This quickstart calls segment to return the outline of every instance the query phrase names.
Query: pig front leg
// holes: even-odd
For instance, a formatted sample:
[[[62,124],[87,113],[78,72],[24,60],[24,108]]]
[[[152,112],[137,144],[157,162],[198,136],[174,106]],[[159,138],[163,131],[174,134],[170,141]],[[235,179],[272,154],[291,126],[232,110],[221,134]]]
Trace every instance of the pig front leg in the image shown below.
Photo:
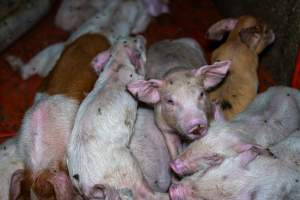
[[[34,75],[38,75],[42,77],[46,77],[53,68],[55,66],[56,62],[60,57],[64,49],[64,43],[58,43],[49,46],[41,51],[32,58],[31,59],[27,64],[24,64],[22,60],[19,58],[12,55],[10,55],[6,57],[6,61],[10,64],[13,69],[19,72],[23,80],[25,80],[33,76]]]
[[[183,150],[181,142],[179,136],[173,133],[165,132],[163,132],[163,133],[167,147],[171,156],[172,161],[173,160],[176,159],[177,155],[179,155],[182,151]]]

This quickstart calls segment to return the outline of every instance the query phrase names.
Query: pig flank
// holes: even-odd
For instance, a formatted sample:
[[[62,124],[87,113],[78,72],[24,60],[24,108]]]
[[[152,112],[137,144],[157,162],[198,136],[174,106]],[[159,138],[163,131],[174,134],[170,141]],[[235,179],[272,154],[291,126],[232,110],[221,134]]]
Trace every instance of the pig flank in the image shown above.
[[[164,40],[151,46],[147,55],[148,60],[146,68],[146,73],[148,78],[160,78],[147,81],[137,81],[128,85],[128,90],[140,100],[154,105],[156,123],[164,135],[166,142],[172,158],[174,159],[181,150],[178,134],[182,136],[186,139],[193,140],[204,135],[211,119],[215,116],[214,107],[206,95],[205,91],[209,88],[219,83],[226,74],[231,61],[220,62],[198,68],[196,67],[206,64],[205,58],[201,49],[197,42],[192,39],[186,38],[175,40]]]
[[[243,111],[247,106],[255,97],[257,93],[258,85],[257,69],[258,67],[258,54],[265,49],[265,47],[274,41],[275,37],[273,31],[267,27],[267,25],[261,20],[251,16],[243,16],[237,19],[231,18],[221,20],[212,25],[208,30],[206,35],[208,39],[220,40],[226,31],[231,31],[225,43],[214,51],[211,58],[212,63],[217,61],[230,59],[232,63],[227,77],[219,86],[215,88],[208,94],[210,99],[220,103],[226,119],[232,119],[237,114]]]
[[[10,190],[11,199],[15,199],[20,197],[27,198],[35,196],[38,198],[73,199],[78,197],[73,189],[67,173],[65,160],[66,146],[68,139],[72,129],[79,103],[92,88],[97,76],[90,65],[91,60],[98,53],[108,48],[109,44],[104,36],[95,34],[87,34],[80,37],[67,47],[53,70],[41,85],[39,92],[36,96],[34,105],[26,112],[18,138],[19,151],[25,164],[25,170],[21,171],[16,171],[12,178],[12,182]]]
[[[134,38],[122,38],[108,51],[111,53],[104,52],[98,55],[92,65],[98,70],[100,65],[104,65],[104,69],[97,81],[94,88],[81,104],[76,117],[74,126],[68,146],[67,157],[68,167],[73,183],[80,192],[87,198],[105,198],[107,186],[116,189],[127,188],[132,191],[135,199],[146,199],[143,197],[156,196],[150,189],[143,177],[143,175],[135,158],[129,149],[129,144],[133,131],[137,108],[137,103],[133,98],[126,90],[126,84],[134,80],[142,79],[144,76],[144,65],[145,59],[143,38],[138,37]],[[155,199],[161,199],[158,195]]]

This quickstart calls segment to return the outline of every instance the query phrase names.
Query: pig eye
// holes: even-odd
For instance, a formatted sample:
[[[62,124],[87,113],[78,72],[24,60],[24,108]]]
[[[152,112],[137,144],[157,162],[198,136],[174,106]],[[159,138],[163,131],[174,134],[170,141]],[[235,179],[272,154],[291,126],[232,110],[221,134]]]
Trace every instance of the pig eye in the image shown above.
[[[175,102],[171,99],[167,99],[167,102],[168,104],[173,106],[174,104],[175,106]]]
[[[199,97],[200,100],[204,95],[204,92],[200,92]]]

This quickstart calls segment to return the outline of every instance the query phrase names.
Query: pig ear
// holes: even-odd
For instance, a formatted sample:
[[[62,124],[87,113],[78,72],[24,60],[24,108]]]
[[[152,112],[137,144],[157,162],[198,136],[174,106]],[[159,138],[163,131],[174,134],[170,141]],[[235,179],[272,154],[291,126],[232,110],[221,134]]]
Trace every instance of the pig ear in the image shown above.
[[[140,80],[129,83],[127,86],[128,91],[135,96],[141,101],[146,103],[150,103],[154,104],[159,102],[160,100],[160,94],[158,89],[160,88],[163,83],[163,81],[161,80],[152,79],[147,81],[143,80]]]
[[[253,26],[255,27],[246,28],[242,29],[239,33],[240,38],[242,42],[248,46],[249,48],[254,49],[255,49],[261,39],[261,35],[260,32],[261,32],[257,26]]]
[[[206,33],[205,37],[208,39],[213,40],[222,40],[223,37],[225,33],[234,29],[238,21],[238,19],[234,18],[226,18],[228,19],[223,19],[215,23],[211,26],[210,27]]]
[[[110,51],[108,50],[105,51],[100,53],[92,60],[91,64],[96,73],[99,74],[103,71],[105,65],[108,61],[111,55]]]
[[[22,181],[23,181],[25,177],[24,172],[25,171],[21,169],[16,171],[15,171],[12,176],[11,179],[9,193],[9,199],[12,200],[16,200],[21,198],[22,194],[21,195],[22,187]]]
[[[52,176],[48,179],[48,181],[53,187],[55,194],[57,200],[70,200],[74,199],[75,192],[73,188],[72,184],[69,178],[65,172],[59,172]]]
[[[203,81],[203,85],[205,89],[208,89],[215,86],[221,82],[226,75],[228,71],[231,64],[231,61],[227,60],[225,61],[215,62],[214,64],[210,65],[206,65],[199,68],[196,72],[196,76],[200,77]]]

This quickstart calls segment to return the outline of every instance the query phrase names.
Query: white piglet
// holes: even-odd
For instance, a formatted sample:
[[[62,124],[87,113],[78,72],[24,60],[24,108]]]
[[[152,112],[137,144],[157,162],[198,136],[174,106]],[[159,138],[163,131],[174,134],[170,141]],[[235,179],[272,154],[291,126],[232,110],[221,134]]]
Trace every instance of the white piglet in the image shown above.
[[[144,78],[145,50],[144,38],[141,37],[119,39],[112,48],[98,55],[92,63],[97,72],[103,71],[99,77],[93,89],[82,103],[76,116],[74,127],[70,139],[67,149],[67,163],[70,175],[73,183],[83,196],[90,199],[116,199],[116,195],[107,191],[108,188],[119,189],[128,189],[132,191],[134,199],[161,199],[168,198],[168,194],[157,194],[151,191],[144,178],[140,168],[135,158],[129,148],[130,139],[132,135],[137,109],[137,103],[126,89],[126,85],[132,81]]]

